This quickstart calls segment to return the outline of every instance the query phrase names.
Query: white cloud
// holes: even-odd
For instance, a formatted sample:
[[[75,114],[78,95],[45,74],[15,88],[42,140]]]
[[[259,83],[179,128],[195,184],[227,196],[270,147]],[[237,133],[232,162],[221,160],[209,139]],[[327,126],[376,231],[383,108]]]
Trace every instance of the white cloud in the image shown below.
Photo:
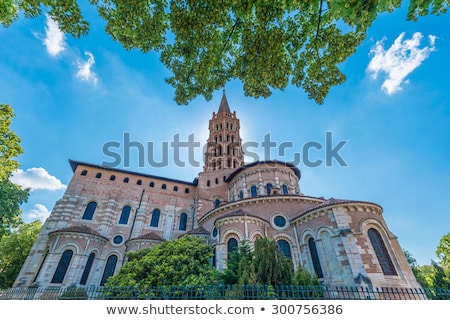
[[[403,39],[405,34],[400,34],[389,49],[385,50],[383,46],[384,39],[376,42],[375,48],[370,51],[373,56],[367,68],[367,72],[372,73],[372,78],[376,79],[380,72],[387,74],[387,79],[382,83],[382,88],[390,95],[400,90],[403,83],[407,83],[406,77],[413,71],[420,66],[423,61],[429,57],[429,54],[435,50],[435,43],[436,37],[432,35],[428,35],[429,45],[422,48],[419,47],[424,36],[419,32],[415,32],[411,39]]]
[[[35,204],[33,209],[25,213],[24,214],[24,219],[27,221],[32,221],[39,220],[43,222],[48,218],[51,212],[47,209],[47,207],[41,204]]]
[[[97,77],[96,73],[91,70],[91,67],[95,64],[95,60],[93,54],[88,51],[85,51],[85,55],[89,58],[85,61],[78,60],[77,62],[77,66],[78,70],[76,74],[76,77],[83,81],[85,81],[92,82],[95,86],[97,82]]]
[[[58,56],[61,52],[65,50],[66,46],[64,33],[60,31],[59,27],[57,22],[47,15],[46,18],[45,37],[43,40],[43,42],[46,47],[48,53],[53,57]]]
[[[37,190],[48,190],[53,191],[65,189],[67,186],[61,183],[61,181],[55,177],[51,175],[43,168],[30,168],[25,171],[21,169],[15,171],[10,178],[12,182],[21,186],[24,188],[31,188],[32,191]]]

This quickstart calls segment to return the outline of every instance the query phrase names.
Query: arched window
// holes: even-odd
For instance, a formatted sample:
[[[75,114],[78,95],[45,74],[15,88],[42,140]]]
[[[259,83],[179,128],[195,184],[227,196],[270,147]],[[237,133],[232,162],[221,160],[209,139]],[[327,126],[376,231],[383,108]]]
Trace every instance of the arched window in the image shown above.
[[[89,256],[84,269],[80,282],[80,285],[85,285],[89,276],[95,257],[95,253],[91,253]]]
[[[82,219],[87,220],[92,220],[93,218],[94,213],[96,209],[97,203],[94,201],[90,201],[92,202],[89,202],[85,209],[84,213],[83,214]]]
[[[269,183],[267,184],[266,185],[266,191],[267,195],[270,195],[271,194],[271,190],[273,186],[271,186],[273,185]]]
[[[257,195],[257,188],[254,184],[253,186],[251,186],[250,190],[252,198],[253,197],[257,197],[258,193]]]
[[[323,273],[320,262],[319,257],[316,246],[315,241],[312,237],[308,240],[308,244],[312,261],[313,263],[314,270],[318,278],[323,278]]]
[[[155,184],[153,183],[155,182],[151,182],[148,184],[150,185],[148,186],[153,188]]]
[[[71,261],[73,255],[73,251],[71,250],[65,250],[61,256],[60,260],[58,264],[55,272],[52,278],[51,283],[55,283],[59,284],[63,283],[63,281]]]
[[[184,191],[187,195],[189,192],[189,188],[185,188],[185,191]]]
[[[96,176],[96,178],[101,178],[102,174],[101,173],[97,173]]]
[[[109,277],[113,275],[115,270],[118,259],[119,258],[115,255],[110,255],[107,260],[102,278],[100,284],[100,286],[103,286],[106,282]]]
[[[286,257],[290,259],[292,258],[290,245],[286,240],[282,239],[281,239],[277,241],[277,246],[278,244],[279,249]]]
[[[238,243],[237,239],[233,238],[230,238],[227,243],[227,255],[228,259],[230,258],[230,254],[234,251],[236,251],[238,247]]]
[[[158,209],[154,209],[152,213],[152,215],[150,225],[152,227],[158,227],[159,223],[160,214],[160,210]]]
[[[162,189],[166,189],[167,188],[166,184],[162,184]]]
[[[186,213],[182,213],[180,216],[180,219],[179,230],[181,230],[185,231],[187,227],[187,215]]]
[[[129,178],[127,177],[125,178],[124,178],[123,182],[126,183],[130,182],[129,181]]]
[[[215,199],[214,203],[214,207],[216,208],[220,206],[221,202],[221,200],[219,199]]]
[[[285,196],[286,195],[289,193],[288,188],[286,184],[283,184],[282,187],[282,192]]]
[[[85,176],[87,175],[87,170],[83,170],[80,175]]]
[[[397,273],[387,250],[383,240],[379,232],[375,229],[372,228],[368,230],[368,235],[373,248],[377,257],[379,263],[384,275],[397,275]]]
[[[137,185],[142,185],[142,180],[141,179],[137,180],[137,184],[136,182]]]
[[[115,175],[111,175],[109,180],[112,181],[114,181],[116,177]]]
[[[172,190],[177,192],[178,190],[178,186],[174,186],[173,188],[174,189]]]
[[[121,215],[119,220],[119,224],[123,224],[126,225],[128,222],[131,210],[131,207],[129,206],[124,206],[122,210]]]

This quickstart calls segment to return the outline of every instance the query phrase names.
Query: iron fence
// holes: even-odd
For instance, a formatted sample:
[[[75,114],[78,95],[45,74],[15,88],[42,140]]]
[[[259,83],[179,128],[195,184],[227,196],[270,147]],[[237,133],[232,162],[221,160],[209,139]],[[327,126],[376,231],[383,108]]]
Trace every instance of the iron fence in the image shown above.
[[[405,288],[385,287],[381,288],[361,287],[340,287],[300,286],[234,285],[213,285],[209,286],[172,286],[150,287],[102,287],[98,286],[78,287],[73,286],[67,287],[54,286],[46,287],[24,287],[12,288],[0,291],[0,300],[124,300],[369,300],[450,300],[450,290],[438,288]]]

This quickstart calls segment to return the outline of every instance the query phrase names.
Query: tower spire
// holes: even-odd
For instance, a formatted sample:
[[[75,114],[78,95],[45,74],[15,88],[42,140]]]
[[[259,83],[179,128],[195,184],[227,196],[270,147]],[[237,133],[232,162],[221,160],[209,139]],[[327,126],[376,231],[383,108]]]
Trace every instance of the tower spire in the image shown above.
[[[225,112],[226,113],[231,113],[227,99],[225,93],[225,89],[223,89],[223,93],[220,105],[218,110],[218,114]]]
[[[213,112],[213,116],[209,123],[209,137],[207,141],[207,150],[205,154],[205,171],[212,171],[228,169],[235,169],[241,167],[244,163],[241,138],[239,133],[240,125],[239,119],[236,116],[236,112],[231,113],[224,89],[219,109],[217,114]]]

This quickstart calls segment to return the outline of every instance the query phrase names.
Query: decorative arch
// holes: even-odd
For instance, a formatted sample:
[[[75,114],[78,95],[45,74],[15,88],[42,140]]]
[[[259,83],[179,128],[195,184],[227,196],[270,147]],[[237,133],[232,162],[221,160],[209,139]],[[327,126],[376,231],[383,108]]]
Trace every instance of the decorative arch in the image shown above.
[[[318,229],[316,233],[316,239],[322,239],[324,233],[328,234],[328,236],[333,236],[335,233],[333,229],[329,227],[325,226],[323,226]]]
[[[239,241],[240,241],[244,240],[244,236],[241,231],[235,228],[230,228],[222,232],[219,233],[223,236],[221,236],[221,240],[225,243],[228,239],[230,237],[234,235],[237,236]]]
[[[358,229],[354,231],[356,231],[362,233],[367,232],[371,225],[372,226],[376,228],[381,232],[385,234],[389,237],[394,237],[390,231],[386,229],[383,222],[375,218],[365,218],[360,221],[358,225]]]
[[[249,238],[250,240],[251,238],[251,242],[257,241],[255,240],[259,237],[264,238],[264,235],[262,231],[258,230],[254,230],[250,233]]]
[[[78,254],[83,251],[80,244],[74,240],[71,236],[69,240],[65,240],[64,238],[60,238],[58,243],[59,247],[56,247],[54,251],[52,252],[51,247],[49,247],[49,253],[56,253],[56,254],[61,253],[66,250],[70,249],[74,251],[74,254]],[[54,244],[55,237],[52,242]]]
[[[305,230],[304,230],[301,236],[301,244],[307,244],[309,236],[310,237],[315,238],[316,236],[316,235],[311,229],[307,229]]]

